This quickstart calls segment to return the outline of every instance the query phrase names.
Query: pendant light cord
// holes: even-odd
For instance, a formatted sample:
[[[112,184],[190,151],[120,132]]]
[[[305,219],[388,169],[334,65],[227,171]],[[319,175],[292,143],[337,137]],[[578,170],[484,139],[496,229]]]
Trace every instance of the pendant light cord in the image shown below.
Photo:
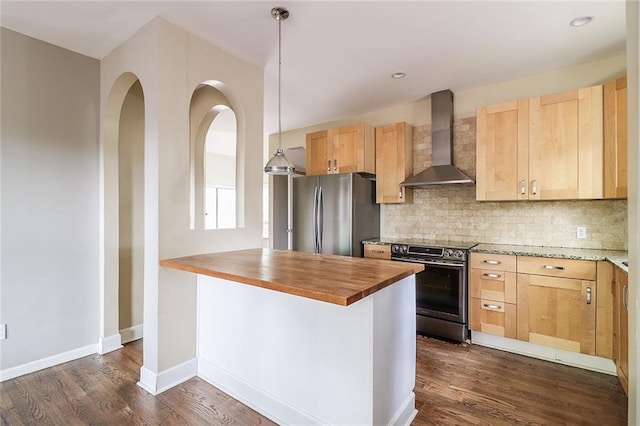
[[[281,57],[281,28],[282,16],[279,16],[277,20],[278,20],[278,124],[279,144],[278,146],[281,151],[282,146],[281,142],[282,140],[281,119],[281,66],[282,62]]]

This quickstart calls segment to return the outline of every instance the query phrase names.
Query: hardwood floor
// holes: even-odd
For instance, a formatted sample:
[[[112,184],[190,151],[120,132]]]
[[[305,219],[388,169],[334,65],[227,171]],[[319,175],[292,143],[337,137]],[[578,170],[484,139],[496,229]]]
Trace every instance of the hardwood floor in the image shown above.
[[[609,425],[626,424],[627,399],[615,377],[534,359],[474,345],[456,345],[422,337],[417,337],[417,354],[416,403],[419,413],[413,425],[451,425],[578,424]],[[272,425],[269,420],[198,378],[194,378],[155,397],[150,395],[136,385],[142,360],[142,340],[125,345],[124,349],[101,356],[95,355],[0,383],[0,418],[3,425],[50,424],[55,425]]]
[[[413,425],[504,425],[533,424],[548,425],[571,424],[594,425],[627,425],[627,399],[617,377],[536,359],[476,345],[458,345],[418,336],[417,349],[416,405],[419,411]]]

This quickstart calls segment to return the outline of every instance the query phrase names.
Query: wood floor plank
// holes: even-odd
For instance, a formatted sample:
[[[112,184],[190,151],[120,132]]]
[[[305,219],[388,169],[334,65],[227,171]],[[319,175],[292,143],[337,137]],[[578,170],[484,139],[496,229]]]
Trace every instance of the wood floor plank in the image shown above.
[[[627,399],[616,377],[473,345],[459,345],[419,336],[417,342],[416,406],[419,411],[413,425],[545,425],[568,424],[597,425],[626,425]],[[172,425],[274,425],[271,421],[198,377],[189,380],[155,397],[137,386],[142,358],[142,340],[127,344],[120,350],[101,356],[97,354],[5,382],[0,384],[0,424],[5,425]]]

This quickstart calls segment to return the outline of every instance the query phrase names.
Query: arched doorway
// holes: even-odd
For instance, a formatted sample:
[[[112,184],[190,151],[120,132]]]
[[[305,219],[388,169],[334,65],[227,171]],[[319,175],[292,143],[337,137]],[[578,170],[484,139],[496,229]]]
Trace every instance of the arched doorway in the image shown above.
[[[124,73],[115,82],[108,96],[104,115],[101,156],[102,166],[101,204],[103,217],[102,240],[102,256],[103,262],[101,282],[102,298],[101,311],[101,332],[99,352],[104,353],[120,348],[122,343],[141,338],[143,333],[144,229],[144,155],[145,121],[144,92],[138,77],[131,73]]]

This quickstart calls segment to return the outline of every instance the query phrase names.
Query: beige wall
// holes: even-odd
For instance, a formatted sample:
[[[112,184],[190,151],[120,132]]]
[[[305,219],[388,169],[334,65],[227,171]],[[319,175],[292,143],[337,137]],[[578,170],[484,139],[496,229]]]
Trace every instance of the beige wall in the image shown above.
[[[490,243],[589,248],[601,248],[623,250],[627,248],[627,200],[504,202],[475,202],[475,185],[444,185],[414,189],[414,200],[412,204],[384,205],[383,236],[389,238],[424,238],[457,239]],[[467,118],[454,121],[454,157],[456,165],[475,180],[476,170],[475,157],[476,127],[475,118]],[[422,170],[431,163],[431,137],[430,124],[414,128],[414,170]],[[576,239],[576,226],[584,226],[587,230],[587,239]]]
[[[261,246],[262,222],[262,149],[263,83],[262,70],[231,55],[166,21],[157,18],[101,61],[103,112],[108,109],[107,100],[114,84],[123,73],[131,72],[139,78],[144,91],[145,113],[145,211],[144,324],[144,370],[157,374],[194,358],[196,353],[196,280],[194,275],[158,267],[159,259],[201,253]],[[211,80],[231,103],[238,120],[238,158],[244,158],[237,171],[241,215],[239,228],[220,230],[192,230],[190,224],[190,145],[189,114],[191,95],[198,85]],[[111,196],[105,189],[105,212]],[[114,170],[105,167],[105,181]],[[109,156],[108,140],[102,155]],[[107,132],[110,123],[104,122],[103,131]]]
[[[475,110],[479,106],[524,98],[603,83],[614,78],[624,75],[626,67],[626,55],[619,55],[602,60],[569,68],[561,69],[504,82],[499,82],[481,87],[454,91],[454,115],[456,119],[475,116]],[[415,126],[429,124],[431,111],[429,93],[425,93],[425,98],[421,100],[338,120],[283,132],[282,143],[283,149],[298,146],[304,146],[306,133],[351,123],[362,121],[374,126],[378,126],[403,121]],[[277,133],[269,136],[269,151],[272,155],[278,144]]]
[[[99,335],[99,278],[98,274],[99,204],[97,189],[99,185],[98,139],[99,117],[99,61],[2,28],[0,49],[2,66],[1,89],[2,114],[0,127],[2,143],[1,172],[2,179],[1,196],[0,323],[8,324],[8,338],[0,343],[0,371],[61,354],[94,352]]]
[[[125,98],[120,115],[118,144],[119,202],[119,293],[119,318],[118,329],[122,330],[143,324],[143,298],[144,212],[144,97],[141,85],[137,81],[131,88]]]

